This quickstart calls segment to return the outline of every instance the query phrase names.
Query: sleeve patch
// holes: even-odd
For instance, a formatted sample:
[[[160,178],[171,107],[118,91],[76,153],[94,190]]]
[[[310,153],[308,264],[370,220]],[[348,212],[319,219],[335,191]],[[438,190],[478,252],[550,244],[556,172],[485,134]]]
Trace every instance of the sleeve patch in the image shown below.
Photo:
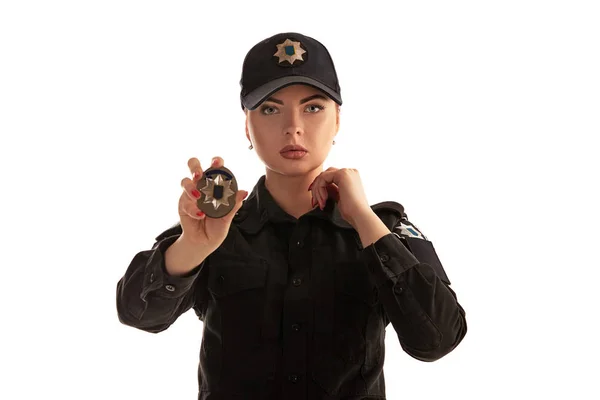
[[[413,224],[406,220],[401,220],[396,228],[397,232],[401,235],[405,237],[422,239],[423,240],[428,240],[426,236],[421,233]]]

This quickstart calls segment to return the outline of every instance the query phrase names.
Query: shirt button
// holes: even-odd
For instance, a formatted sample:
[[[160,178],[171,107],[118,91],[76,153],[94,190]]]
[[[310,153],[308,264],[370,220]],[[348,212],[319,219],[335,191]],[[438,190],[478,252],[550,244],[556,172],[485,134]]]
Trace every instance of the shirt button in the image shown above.
[[[294,278],[293,280],[293,284],[294,286],[298,286],[301,285],[302,281],[302,279],[300,278]]]
[[[389,256],[386,254],[384,254],[380,256],[380,260],[383,262],[385,262],[389,260]]]
[[[402,294],[403,291],[403,287],[401,286],[396,285],[394,288],[394,292],[398,294]]]
[[[293,324],[292,327],[292,329],[296,332],[300,331],[300,325],[298,324]]]
[[[288,378],[292,383],[296,383],[298,381],[299,377],[296,375],[289,375]]]
[[[166,284],[165,289],[171,292],[174,292],[175,291],[175,287],[172,285],[167,285]]]

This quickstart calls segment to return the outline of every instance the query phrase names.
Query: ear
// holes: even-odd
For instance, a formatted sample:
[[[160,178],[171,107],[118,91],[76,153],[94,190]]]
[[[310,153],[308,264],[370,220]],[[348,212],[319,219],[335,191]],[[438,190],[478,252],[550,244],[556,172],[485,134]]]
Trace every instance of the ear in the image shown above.
[[[340,127],[340,107],[341,106],[337,105],[336,120],[336,136],[338,132]]]
[[[247,139],[250,140],[250,137],[248,127],[248,115],[249,113],[247,109],[245,109],[245,116],[246,114],[245,123],[245,130]]]

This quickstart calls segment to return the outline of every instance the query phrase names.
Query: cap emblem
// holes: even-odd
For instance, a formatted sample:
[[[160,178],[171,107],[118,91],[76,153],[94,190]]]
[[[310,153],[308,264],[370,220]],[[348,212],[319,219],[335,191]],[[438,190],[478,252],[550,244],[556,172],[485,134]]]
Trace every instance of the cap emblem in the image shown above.
[[[278,49],[274,56],[277,56],[279,59],[278,63],[280,64],[286,61],[293,65],[296,60],[305,61],[302,56],[306,51],[301,48],[301,43],[297,41],[293,41],[287,38],[283,43],[276,45]]]

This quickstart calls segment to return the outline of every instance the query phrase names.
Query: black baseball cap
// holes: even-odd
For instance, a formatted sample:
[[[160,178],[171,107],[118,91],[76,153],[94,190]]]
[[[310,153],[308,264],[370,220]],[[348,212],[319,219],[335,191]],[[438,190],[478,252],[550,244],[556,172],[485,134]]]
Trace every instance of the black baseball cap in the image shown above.
[[[306,84],[321,90],[337,103],[342,104],[341,92],[333,61],[326,47],[317,40],[299,33],[290,32],[277,34],[258,43],[249,51],[244,59],[240,83],[241,89],[240,95],[242,108],[255,109],[272,94],[278,90],[293,84]]]

